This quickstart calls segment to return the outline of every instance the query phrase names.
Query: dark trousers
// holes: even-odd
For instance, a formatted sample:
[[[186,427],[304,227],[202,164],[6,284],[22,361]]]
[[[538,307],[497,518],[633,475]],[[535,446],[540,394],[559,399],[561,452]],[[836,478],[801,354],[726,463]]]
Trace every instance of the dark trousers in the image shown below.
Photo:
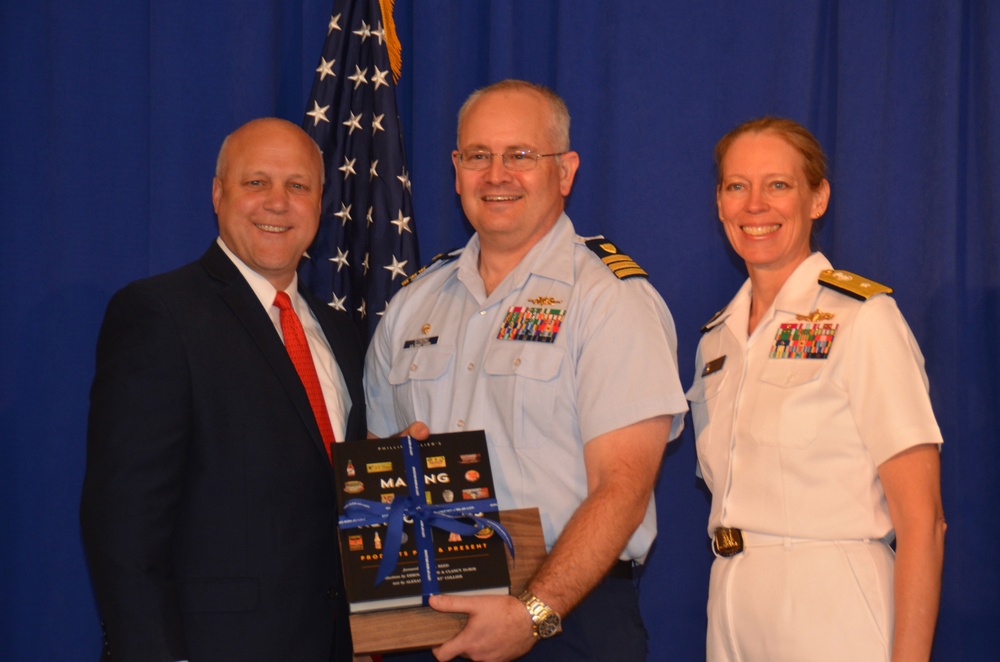
[[[525,662],[645,662],[647,652],[647,633],[640,614],[637,589],[631,580],[608,578],[598,585],[594,590],[563,622],[563,632],[555,637],[538,642],[528,654],[518,659]],[[383,656],[384,662],[431,662],[436,658],[428,651],[414,653]]]

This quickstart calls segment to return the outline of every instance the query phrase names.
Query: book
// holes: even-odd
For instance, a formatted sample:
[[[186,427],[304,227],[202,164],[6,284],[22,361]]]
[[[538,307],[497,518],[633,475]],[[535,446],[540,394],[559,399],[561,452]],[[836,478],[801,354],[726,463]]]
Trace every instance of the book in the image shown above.
[[[346,593],[351,613],[420,606],[431,593],[468,594],[508,594],[510,585],[503,532],[500,527],[485,435],[481,430],[433,435],[421,441],[405,438],[351,441],[331,445],[340,519],[339,537]]]

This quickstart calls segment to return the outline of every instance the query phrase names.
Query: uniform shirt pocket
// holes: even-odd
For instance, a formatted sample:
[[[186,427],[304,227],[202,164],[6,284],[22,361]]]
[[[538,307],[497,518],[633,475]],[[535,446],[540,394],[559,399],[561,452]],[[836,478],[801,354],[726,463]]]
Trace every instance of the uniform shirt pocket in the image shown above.
[[[751,419],[751,436],[758,444],[791,448],[804,448],[816,439],[819,424],[818,417],[824,396],[819,382],[826,362],[803,359],[778,359],[769,361],[761,372]]]
[[[500,419],[511,422],[509,440],[497,434],[490,438],[498,445],[509,445],[522,448],[536,447],[551,435],[553,426],[571,425],[560,414],[568,405],[561,396],[563,384],[559,380],[565,351],[558,347],[518,341],[504,341],[495,343],[486,356],[483,368],[490,386],[489,390]]]
[[[445,380],[454,355],[453,347],[434,345],[403,349],[394,359],[388,376],[388,380],[393,390],[395,403],[403,420],[412,422],[419,411],[426,420],[434,420],[434,396],[448,398],[436,384],[440,381]]]
[[[718,395],[722,388],[727,376],[727,372],[721,371],[705,377],[698,377],[685,394],[688,401],[696,405],[705,405]]]

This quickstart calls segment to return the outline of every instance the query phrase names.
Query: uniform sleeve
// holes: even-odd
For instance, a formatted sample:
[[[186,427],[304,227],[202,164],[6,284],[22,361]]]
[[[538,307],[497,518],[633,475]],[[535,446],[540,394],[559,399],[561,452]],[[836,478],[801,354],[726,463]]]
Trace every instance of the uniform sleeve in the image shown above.
[[[660,415],[674,415],[669,439],[674,439],[680,434],[687,405],[678,374],[676,334],[672,318],[663,300],[647,281],[639,279],[620,281],[609,275],[601,285],[588,288],[590,296],[586,302],[586,321],[577,350],[578,410],[581,435],[584,440]]]
[[[181,341],[168,314],[133,285],[115,296],[109,305],[98,339],[96,373],[92,387],[87,440],[87,462],[81,502],[81,526],[96,597],[107,639],[116,659],[182,659],[187,658],[175,588],[171,582],[171,544],[182,487],[191,413],[190,380]]]
[[[702,350],[704,336],[696,348],[695,368],[692,385],[685,395],[690,404],[693,425],[696,438],[700,431],[705,427],[706,421],[700,419],[706,414],[704,409],[705,389],[704,377],[701,375],[704,368],[704,361]],[[695,475],[699,478],[704,479],[700,458],[696,458]]]
[[[845,373],[851,408],[864,442],[877,466],[907,448],[924,443],[941,444],[943,440],[930,403],[928,379],[924,367],[924,358],[913,335],[893,299],[886,296],[878,296],[864,303],[858,314],[852,332],[852,349]]]

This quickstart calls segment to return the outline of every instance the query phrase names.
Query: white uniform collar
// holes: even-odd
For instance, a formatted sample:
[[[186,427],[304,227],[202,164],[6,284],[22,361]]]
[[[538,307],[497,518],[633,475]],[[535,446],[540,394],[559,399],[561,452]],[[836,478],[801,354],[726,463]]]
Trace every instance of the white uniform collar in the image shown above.
[[[800,264],[796,268],[783,285],[770,308],[763,316],[758,324],[757,329],[765,327],[778,312],[798,314],[807,314],[815,308],[818,295],[817,280],[820,272],[832,267],[827,258],[820,252],[814,252]],[[714,326],[725,323],[737,338],[746,337],[750,306],[752,286],[749,277],[727,307],[710,325]]]

